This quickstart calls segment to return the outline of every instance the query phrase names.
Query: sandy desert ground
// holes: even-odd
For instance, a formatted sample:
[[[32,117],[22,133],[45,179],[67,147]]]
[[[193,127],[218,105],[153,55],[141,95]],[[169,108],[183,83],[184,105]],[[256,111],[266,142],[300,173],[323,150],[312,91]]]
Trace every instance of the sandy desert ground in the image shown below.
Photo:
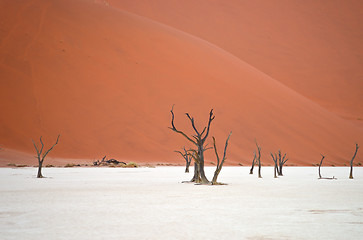
[[[35,178],[36,168],[13,169],[9,168],[0,168],[0,225],[1,239],[77,239],[232,239],[263,240],[292,239],[296,240],[325,239],[344,239],[359,240],[363,234],[363,208],[362,204],[363,194],[363,168],[354,168],[355,180],[348,180],[349,169],[341,167],[325,167],[321,169],[324,177],[336,176],[338,180],[317,180],[317,167],[288,167],[284,169],[285,176],[277,179],[273,178],[272,167],[263,167],[263,179],[258,179],[256,175],[249,175],[248,167],[226,167],[222,170],[219,180],[229,184],[224,186],[201,186],[180,182],[191,178],[191,174],[186,174],[183,167],[159,167],[154,168],[121,169],[117,168],[46,168],[43,173],[48,178],[40,179]],[[207,167],[206,172],[210,177],[215,168]]]

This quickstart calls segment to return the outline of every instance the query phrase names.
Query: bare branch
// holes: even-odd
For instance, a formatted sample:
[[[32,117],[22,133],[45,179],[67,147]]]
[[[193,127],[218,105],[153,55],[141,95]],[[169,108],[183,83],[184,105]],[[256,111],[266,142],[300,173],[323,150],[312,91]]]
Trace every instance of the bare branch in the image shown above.
[[[231,130],[230,134],[229,134],[227,139],[226,139],[224,151],[223,157],[222,161],[224,162],[226,160],[226,156],[227,150],[228,142],[232,133],[232,132]]]
[[[55,146],[56,144],[57,146],[60,135],[58,135],[56,142],[50,149],[47,149],[49,150],[45,153],[44,154],[42,158],[43,161],[46,156]]]
[[[214,120],[215,116],[213,114],[213,110],[212,108],[209,115],[209,119],[206,133],[202,140],[203,143],[207,138],[209,134],[211,122]]]
[[[217,151],[215,140],[214,136],[212,137],[213,141],[213,142],[215,153],[217,160],[217,168],[219,168],[220,159]]]
[[[323,154],[321,154],[322,158],[320,162],[318,170],[319,178],[322,178],[320,170],[322,164],[325,157]]]
[[[177,153],[178,153],[184,157],[184,154],[182,152],[178,151],[173,151]]]
[[[199,134],[202,135],[203,135],[204,131],[205,133],[206,127],[204,127],[203,131]]]
[[[352,179],[353,179],[353,162],[356,156],[357,152],[359,148],[359,146],[357,142],[355,145],[356,149],[355,147],[355,152],[350,162],[350,174],[349,178]]]
[[[43,142],[42,141],[42,135],[40,138],[40,142],[42,146],[39,152],[39,154],[41,154],[43,150],[44,146]]]
[[[174,106],[173,104],[171,111],[170,111],[172,115],[172,119],[171,123],[172,127],[168,127],[175,132],[180,134],[184,136],[186,138],[191,142],[196,145],[198,145],[197,142],[188,137],[184,132],[177,130],[174,124],[174,118],[175,118],[173,110]]]
[[[192,126],[194,130],[197,134],[197,136],[200,136],[201,135],[197,129],[195,125],[194,118],[189,115],[189,113],[185,113],[187,117],[188,117],[191,122]]]
[[[192,154],[188,154],[194,159],[195,163],[196,161],[199,165],[200,161],[199,156],[197,151],[194,149],[189,149],[188,151],[192,152]]]
[[[40,154],[38,148],[33,139],[32,140],[33,144],[36,150],[37,155],[39,158]]]
[[[220,160],[217,150],[216,146],[215,139],[216,138],[212,137],[213,139],[213,143],[215,151],[215,152],[217,159],[217,165],[212,181],[212,185],[218,184],[217,183],[217,179],[219,174],[226,159],[226,155],[228,143],[230,137],[232,133],[231,131],[226,140],[223,156],[222,160]]]

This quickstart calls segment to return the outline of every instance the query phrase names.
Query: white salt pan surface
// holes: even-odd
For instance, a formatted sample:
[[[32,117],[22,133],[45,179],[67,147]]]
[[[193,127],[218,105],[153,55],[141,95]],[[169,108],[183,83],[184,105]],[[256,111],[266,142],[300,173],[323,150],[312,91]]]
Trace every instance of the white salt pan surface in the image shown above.
[[[272,167],[263,167],[263,179],[258,179],[256,175],[248,175],[249,167],[224,167],[218,180],[230,184],[225,186],[202,186],[180,183],[191,178],[193,173],[185,174],[183,167],[159,167],[155,168],[122,169],[118,168],[47,168],[43,170],[44,179],[35,179],[37,168],[26,168],[18,169],[0,168],[0,239],[88,239],[169,239],[293,239],[362,239],[363,233],[363,168],[354,168],[354,180],[348,180],[349,167],[322,167],[323,177],[337,176],[338,180],[318,180],[317,167],[284,167],[284,177],[274,179]],[[206,167],[207,176],[211,179],[215,168]]]

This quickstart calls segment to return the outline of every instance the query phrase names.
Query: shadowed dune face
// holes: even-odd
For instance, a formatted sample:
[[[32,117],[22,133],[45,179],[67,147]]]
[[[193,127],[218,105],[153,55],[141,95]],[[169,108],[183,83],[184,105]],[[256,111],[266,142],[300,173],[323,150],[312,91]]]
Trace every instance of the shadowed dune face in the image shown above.
[[[354,150],[354,141],[362,142],[362,129],[339,117],[268,75],[246,63],[243,58],[202,39],[143,17],[125,11],[89,1],[52,1],[40,0],[21,2],[5,1],[0,3],[0,8],[5,13],[0,15],[0,76],[1,86],[0,144],[6,148],[27,152],[33,152],[32,139],[36,140],[42,135],[47,146],[53,145],[57,135],[62,134],[59,143],[50,155],[62,158],[100,158],[105,155],[129,161],[184,163],[173,151],[184,146],[190,146],[184,139],[169,130],[171,105],[175,104],[176,126],[191,134],[191,127],[184,113],[188,112],[195,117],[197,125],[200,129],[207,123],[209,110],[214,107],[216,118],[212,124],[211,135],[216,136],[220,152],[230,130],[234,131],[229,144],[228,164],[249,163],[253,155],[255,137],[262,147],[263,164],[272,164],[268,152],[281,149],[289,154],[291,163],[300,164],[318,163],[321,153],[327,154],[326,163],[343,164],[348,161]],[[207,162],[215,161],[210,150]],[[0,160],[5,164],[6,158],[4,153]]]

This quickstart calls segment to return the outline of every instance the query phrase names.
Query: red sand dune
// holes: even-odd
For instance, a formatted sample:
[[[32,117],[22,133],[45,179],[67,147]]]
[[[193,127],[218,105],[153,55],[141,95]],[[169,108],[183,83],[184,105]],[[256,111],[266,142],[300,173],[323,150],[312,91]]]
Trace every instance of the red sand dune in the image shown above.
[[[253,1],[227,0],[152,0],[107,0],[109,5],[144,16],[201,38],[218,46],[231,53],[246,62],[331,111],[355,122],[360,118],[359,124],[363,127],[363,86],[362,82],[363,74],[363,20],[363,2],[358,0],[341,1],[337,0],[328,1],[314,0],[281,0],[275,1],[265,0]]]
[[[269,152],[281,149],[289,154],[291,164],[309,164],[319,162],[321,152],[327,155],[326,164],[347,164],[353,153],[355,142],[363,142],[363,129],[351,122],[322,107],[295,89],[287,87],[281,79],[277,80],[248,64],[245,59],[226,48],[221,48],[209,41],[157,22],[122,10],[90,1],[72,0],[53,1],[37,0],[31,1],[0,1],[0,70],[1,88],[0,143],[5,149],[0,154],[1,166],[11,162],[22,163],[37,162],[21,154],[34,152],[31,140],[43,135],[46,145],[52,145],[57,135],[61,134],[60,142],[50,154],[54,161],[62,162],[61,158],[96,159],[105,155],[127,161],[148,162],[183,163],[182,159],[172,151],[184,146],[187,142],[167,128],[170,124],[170,107],[175,103],[176,126],[190,133],[192,129],[183,112],[190,112],[201,129],[207,121],[210,108],[214,108],[216,117],[212,124],[211,135],[216,136],[220,152],[230,129],[234,132],[230,140],[228,164],[248,164],[253,156],[255,137],[262,147],[262,163],[271,164]],[[276,60],[265,60],[265,65],[268,61],[277,69]],[[280,68],[281,75],[291,73],[285,68]],[[211,150],[207,162],[215,161]],[[306,82],[315,82],[320,76],[316,76]],[[332,100],[332,107],[340,108]],[[359,151],[357,159],[363,155]],[[296,80],[302,77],[297,74]]]

